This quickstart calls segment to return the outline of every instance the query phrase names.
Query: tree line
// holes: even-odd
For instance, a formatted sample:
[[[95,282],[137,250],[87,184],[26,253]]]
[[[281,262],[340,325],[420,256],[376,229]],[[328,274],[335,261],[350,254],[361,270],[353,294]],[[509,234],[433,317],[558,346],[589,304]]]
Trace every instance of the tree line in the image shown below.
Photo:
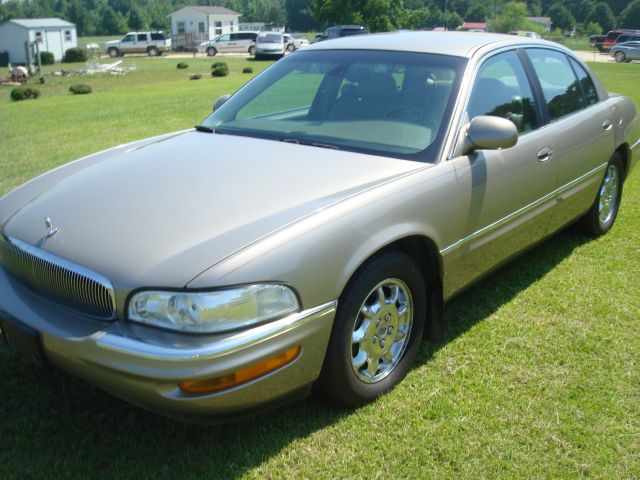
[[[575,31],[586,34],[605,33],[614,28],[640,28],[640,0],[528,0],[524,1],[486,0],[191,0],[10,0],[0,6],[0,21],[12,18],[30,18],[59,17],[76,24],[79,35],[111,35],[137,30],[170,30],[169,14],[187,5],[219,5],[241,13],[241,22],[262,22],[286,26],[289,31],[319,31],[327,26],[337,24],[364,24],[372,31],[385,31],[397,29],[430,29],[436,27],[456,28],[466,21],[489,22],[491,30],[504,32],[516,29],[540,29],[538,25],[527,21],[525,16],[550,16],[554,29],[561,31]]]

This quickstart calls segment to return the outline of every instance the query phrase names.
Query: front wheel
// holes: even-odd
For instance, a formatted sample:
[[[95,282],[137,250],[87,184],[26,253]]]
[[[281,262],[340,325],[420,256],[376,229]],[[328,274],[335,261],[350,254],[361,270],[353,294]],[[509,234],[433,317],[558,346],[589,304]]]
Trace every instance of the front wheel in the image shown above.
[[[255,46],[250,46],[248,50],[248,52],[250,56],[254,56],[255,54]]]
[[[288,45],[287,45],[286,49],[288,52],[292,52],[296,49],[295,48],[294,44],[290,44]]]
[[[116,48],[110,48],[108,51],[109,56],[112,58],[118,57],[119,55],[119,50]]]
[[[626,57],[624,52],[620,51],[619,51],[614,54],[615,61],[619,63],[623,63],[626,61]]]
[[[217,54],[217,50],[213,47],[208,47],[210,48],[207,48],[206,52],[208,56],[215,56]]]
[[[426,290],[423,277],[416,263],[406,254],[399,252],[389,252],[371,260],[355,274],[340,297],[334,325],[321,374],[316,386],[318,392],[344,405],[357,406],[372,400],[391,389],[404,378],[416,355],[423,332],[426,313]]]
[[[593,236],[597,236],[605,233],[611,229],[614,223],[618,213],[621,201],[623,182],[623,163],[620,155],[616,152],[611,158],[608,164],[596,198],[590,209],[580,220],[577,225],[582,232]]]

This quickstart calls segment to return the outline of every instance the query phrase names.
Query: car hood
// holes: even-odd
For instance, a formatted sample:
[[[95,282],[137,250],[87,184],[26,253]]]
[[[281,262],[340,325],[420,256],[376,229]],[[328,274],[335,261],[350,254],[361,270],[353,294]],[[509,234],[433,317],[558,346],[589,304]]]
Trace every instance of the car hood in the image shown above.
[[[425,166],[420,163],[251,138],[189,131],[175,136],[141,144],[139,148],[116,149],[98,161],[89,158],[73,164],[67,176],[55,171],[31,182],[29,188],[35,192],[10,212],[0,204],[0,226],[6,235],[23,241],[106,276],[120,289],[143,287],[184,287],[200,273],[246,246],[276,231],[371,187]],[[50,238],[46,238],[45,218],[50,218],[53,226],[60,230]],[[47,180],[47,175],[56,175],[56,181]],[[37,189],[37,182],[48,185]],[[88,163],[81,168],[76,163]]]

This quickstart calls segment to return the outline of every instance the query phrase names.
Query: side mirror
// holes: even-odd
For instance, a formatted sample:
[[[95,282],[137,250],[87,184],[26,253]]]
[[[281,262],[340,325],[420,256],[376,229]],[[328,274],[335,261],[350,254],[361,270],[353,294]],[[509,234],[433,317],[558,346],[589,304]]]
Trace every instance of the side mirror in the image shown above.
[[[492,150],[505,148],[509,148],[517,144],[518,136],[517,128],[513,122],[504,118],[493,116],[477,116],[468,125],[464,134],[462,153],[464,155],[476,150]]]
[[[230,94],[226,94],[221,96],[220,96],[215,102],[213,106],[213,111],[215,111],[219,109],[231,96]]]

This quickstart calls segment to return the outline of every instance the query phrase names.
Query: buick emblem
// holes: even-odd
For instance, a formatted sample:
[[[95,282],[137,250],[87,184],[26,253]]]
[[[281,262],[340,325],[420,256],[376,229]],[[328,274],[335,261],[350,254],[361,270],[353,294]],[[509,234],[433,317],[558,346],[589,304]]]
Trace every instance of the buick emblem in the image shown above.
[[[46,228],[48,229],[48,234],[47,232],[46,238],[49,238],[53,236],[59,231],[59,227],[54,227],[51,221],[50,217],[45,217],[44,221],[45,223]]]

